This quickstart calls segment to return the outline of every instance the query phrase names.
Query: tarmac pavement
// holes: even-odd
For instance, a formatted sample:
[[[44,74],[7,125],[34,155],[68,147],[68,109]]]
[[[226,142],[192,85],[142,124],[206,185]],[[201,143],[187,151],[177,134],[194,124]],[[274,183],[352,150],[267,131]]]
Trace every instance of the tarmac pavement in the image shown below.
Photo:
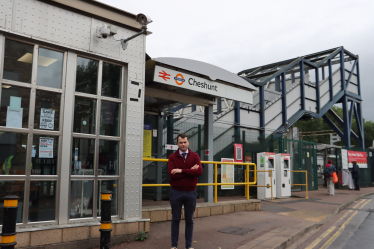
[[[361,191],[347,190],[343,190],[335,189],[335,196],[329,196],[326,189],[315,191],[309,191],[309,199],[305,199],[305,192],[293,192],[293,195],[300,196],[283,199],[276,199],[272,201],[261,201],[261,211],[244,211],[221,215],[199,218],[195,218],[195,224],[193,242],[192,246],[196,249],[202,248],[207,249],[245,249],[286,248],[292,245],[294,241],[306,236],[318,227],[332,219],[341,211],[358,199],[362,198],[367,195],[374,193],[374,188],[361,188]],[[166,222],[151,223],[150,227],[149,238],[144,241],[133,241],[112,246],[110,247],[116,249],[122,248],[141,249],[159,249],[170,248],[170,231],[171,221],[165,221]],[[184,248],[184,220],[182,220],[180,226],[179,248]],[[235,227],[238,229],[243,229],[244,235],[218,232],[229,228]]]

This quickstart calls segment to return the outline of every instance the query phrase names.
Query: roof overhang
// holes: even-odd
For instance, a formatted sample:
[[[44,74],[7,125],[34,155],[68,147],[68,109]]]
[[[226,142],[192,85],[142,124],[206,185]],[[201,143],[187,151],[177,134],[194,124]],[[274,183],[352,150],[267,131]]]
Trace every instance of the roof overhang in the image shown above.
[[[185,96],[185,98],[169,98],[170,100],[199,105],[206,105],[214,103],[216,97],[220,97],[251,104],[253,103],[253,91],[256,91],[257,89],[240,77],[224,69],[202,62],[193,60],[177,58],[157,58],[146,61],[146,95],[151,96],[157,92],[151,89],[164,91],[166,96],[171,96],[170,93],[181,96]],[[159,95],[153,97],[161,97]]]
[[[52,4],[71,11],[80,13],[110,22],[117,24],[117,25],[125,27],[136,31],[141,30],[141,26],[136,20],[136,14],[131,13],[97,1],[93,0],[39,0],[51,4]],[[150,34],[149,30],[147,33]]]

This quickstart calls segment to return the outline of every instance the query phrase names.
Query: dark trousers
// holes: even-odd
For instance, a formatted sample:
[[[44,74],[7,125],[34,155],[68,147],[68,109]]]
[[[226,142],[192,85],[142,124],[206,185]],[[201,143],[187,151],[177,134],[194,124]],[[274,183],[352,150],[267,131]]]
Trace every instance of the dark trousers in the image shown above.
[[[360,190],[359,183],[359,178],[353,178],[355,189],[356,190]]]
[[[196,191],[180,191],[171,189],[170,196],[170,202],[172,210],[171,235],[171,241],[172,247],[178,247],[179,228],[179,224],[181,219],[182,209],[182,205],[184,206],[185,222],[185,232],[186,248],[191,248],[192,242],[194,221],[193,217],[196,205],[196,198],[197,196]]]

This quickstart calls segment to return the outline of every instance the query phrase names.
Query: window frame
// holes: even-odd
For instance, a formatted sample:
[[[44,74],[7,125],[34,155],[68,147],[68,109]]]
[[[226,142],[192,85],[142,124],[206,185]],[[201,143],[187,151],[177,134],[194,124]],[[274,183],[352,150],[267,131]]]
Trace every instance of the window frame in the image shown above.
[[[124,167],[121,167],[124,163],[125,158],[123,154],[125,148],[124,144],[125,140],[124,136],[125,132],[125,126],[126,118],[125,114],[126,94],[126,81],[127,63],[122,64],[98,57],[84,55],[78,52],[75,57],[75,77],[73,98],[73,107],[75,107],[75,101],[76,97],[82,97],[96,100],[96,109],[95,134],[78,133],[74,131],[74,118],[75,112],[73,111],[71,115],[72,128],[71,135],[70,153],[72,153],[73,143],[73,139],[77,138],[94,139],[95,141],[93,175],[72,175],[72,160],[70,160],[69,171],[69,193],[68,210],[70,210],[71,200],[71,185],[72,181],[93,180],[92,204],[92,217],[78,218],[70,218],[70,211],[68,215],[68,223],[72,224],[90,221],[99,221],[101,217],[97,215],[98,207],[95,203],[98,203],[98,188],[99,181],[112,180],[117,181],[117,214],[112,216],[112,220],[118,220],[122,218],[123,202],[123,183]],[[90,94],[76,91],[76,70],[78,57],[98,61],[97,94]],[[118,154],[118,175],[98,175],[99,157],[99,152],[100,140],[116,141],[119,143]],[[100,135],[100,125],[102,101],[118,103],[120,105],[119,132],[119,136],[114,136]],[[120,98],[117,98],[102,96],[102,83],[103,63],[107,63],[122,67],[121,74],[121,89]]]
[[[25,39],[19,39],[5,35],[1,35],[0,38],[3,44],[1,53],[0,82],[0,100],[1,102],[2,86],[3,84],[30,89],[30,96],[28,126],[27,128],[15,128],[3,126],[0,126],[0,132],[21,133],[27,134],[26,156],[25,175],[0,175],[0,180],[9,181],[24,181],[24,186],[23,206],[22,215],[22,223],[17,223],[17,226],[25,227],[25,228],[39,224],[58,224],[60,201],[60,187],[61,181],[60,176],[62,152],[62,128],[64,117],[64,113],[66,81],[67,59],[67,51],[33,42],[28,41]],[[5,56],[5,40],[10,40],[34,46],[33,51],[33,55],[31,77],[31,82],[27,83],[3,79],[3,75]],[[31,184],[32,181],[56,181],[55,198],[55,219],[46,221],[30,222],[28,221],[29,213],[29,207]],[[51,136],[58,137],[58,155],[56,175],[31,175],[31,165],[33,138],[34,134],[36,135]],[[35,115],[36,91],[46,91],[61,94],[59,117],[59,127],[58,131],[54,131],[39,129],[35,129],[34,125]],[[43,48],[63,53],[62,82],[61,89],[36,85],[39,52],[39,48]]]

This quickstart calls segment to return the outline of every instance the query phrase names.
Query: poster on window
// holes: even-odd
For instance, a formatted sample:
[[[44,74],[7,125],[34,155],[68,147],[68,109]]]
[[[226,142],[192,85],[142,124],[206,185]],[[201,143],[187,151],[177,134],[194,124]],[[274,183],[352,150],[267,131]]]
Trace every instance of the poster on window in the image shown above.
[[[54,122],[55,110],[45,108],[41,108],[40,119],[40,129],[44,129],[53,130],[54,128]]]
[[[234,183],[234,165],[228,164],[222,164],[221,167],[221,183]],[[221,189],[223,190],[234,189],[234,185],[221,185]],[[221,162],[234,162],[235,160],[231,158],[221,158]]]
[[[236,144],[235,142],[234,147],[234,152],[235,158],[235,162],[243,162],[243,145],[241,144]]]
[[[348,150],[347,152],[348,156],[349,168],[352,168],[353,166],[352,162],[355,161],[356,161],[359,168],[368,168],[367,163],[367,153],[365,152],[354,151],[350,151]]]
[[[150,124],[144,124],[143,133],[143,157],[146,158],[151,158],[152,148],[152,125]]]
[[[39,158],[53,158],[53,150],[54,138],[42,137],[40,137],[39,144]]]
[[[345,149],[341,149],[342,159],[342,169],[348,169],[349,165],[348,167],[348,157],[347,150]]]

